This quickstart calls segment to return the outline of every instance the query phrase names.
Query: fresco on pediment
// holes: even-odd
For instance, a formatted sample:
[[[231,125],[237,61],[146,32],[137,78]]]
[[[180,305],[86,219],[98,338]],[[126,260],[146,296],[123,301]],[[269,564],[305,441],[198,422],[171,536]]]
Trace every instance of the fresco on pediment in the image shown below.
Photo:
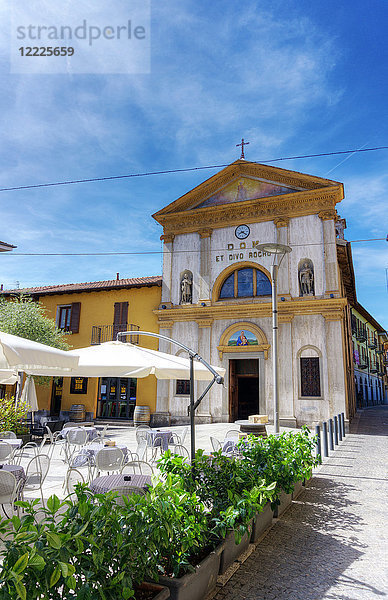
[[[246,178],[241,178],[226,186],[221,190],[195,207],[202,208],[206,207],[245,201],[296,192],[299,191],[292,188],[281,186],[275,183],[267,182]]]

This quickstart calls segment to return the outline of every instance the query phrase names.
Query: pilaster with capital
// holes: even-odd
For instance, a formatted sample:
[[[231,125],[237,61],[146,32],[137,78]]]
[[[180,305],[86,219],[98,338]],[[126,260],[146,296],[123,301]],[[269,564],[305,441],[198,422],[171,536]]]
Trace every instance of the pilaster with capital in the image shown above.
[[[212,320],[198,320],[198,325],[199,355],[201,356],[210,363],[211,355],[211,326]],[[205,422],[210,422],[211,417],[210,412],[212,388],[204,397],[196,412],[197,417]],[[198,381],[196,385],[197,395],[199,397],[209,383],[208,381]]]
[[[170,234],[166,234],[161,236],[161,240],[163,241],[163,275],[161,297],[161,302],[171,302],[172,276],[172,267],[173,247],[173,243],[174,235]]]
[[[289,254],[286,254],[283,259],[280,267],[278,273],[278,294],[281,295],[290,293],[289,277],[290,265],[290,258]],[[289,222],[289,217],[278,217],[273,220],[277,229],[277,243],[284,245],[289,245],[289,232],[288,228]]]
[[[162,426],[170,424],[170,395],[172,382],[169,380],[165,380],[159,379],[157,382],[157,390],[156,409],[152,416],[152,426]],[[175,354],[172,344],[166,340],[160,339],[159,342],[159,350],[166,353]],[[168,337],[172,338],[172,323],[160,328],[159,333]]]
[[[346,389],[344,355],[344,345],[342,319],[334,319],[329,315],[323,315],[325,319],[326,343],[327,369],[327,374],[328,388],[325,395],[328,400],[330,416],[346,411]]]
[[[338,291],[339,287],[338,274],[338,264],[336,242],[335,223],[337,216],[335,210],[329,210],[325,211],[321,211],[318,215],[322,221],[324,249],[325,275],[326,287],[325,285],[326,294],[333,292]]]
[[[199,294],[200,300],[206,300],[210,299],[211,289],[210,281],[211,265],[211,237],[212,229],[203,229],[198,232],[200,237],[200,287]]]

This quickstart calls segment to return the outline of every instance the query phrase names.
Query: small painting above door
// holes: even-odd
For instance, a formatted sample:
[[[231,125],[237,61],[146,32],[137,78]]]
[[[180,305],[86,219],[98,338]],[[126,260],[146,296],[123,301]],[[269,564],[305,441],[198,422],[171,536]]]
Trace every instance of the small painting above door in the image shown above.
[[[242,346],[253,346],[258,345],[258,341],[255,335],[251,331],[247,330],[239,330],[232,334],[228,341],[228,346],[233,346],[237,347]]]

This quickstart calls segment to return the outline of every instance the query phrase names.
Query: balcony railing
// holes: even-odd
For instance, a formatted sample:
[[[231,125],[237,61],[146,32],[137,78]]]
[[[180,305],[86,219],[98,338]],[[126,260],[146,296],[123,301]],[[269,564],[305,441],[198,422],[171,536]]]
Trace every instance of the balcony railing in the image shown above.
[[[121,324],[92,326],[91,341],[91,345],[97,345],[109,341],[116,341],[118,332],[129,331],[139,331],[140,327],[134,324],[130,323],[123,323]],[[124,336],[120,337],[120,341],[126,342],[130,342],[133,344],[139,344],[139,335],[131,335],[129,336]]]
[[[362,328],[359,328],[356,333],[356,339],[361,342],[367,341],[366,340],[367,336],[366,334],[366,330]]]
[[[376,338],[372,337],[374,336],[369,336],[368,339],[368,348],[373,349],[375,349],[377,346]]]

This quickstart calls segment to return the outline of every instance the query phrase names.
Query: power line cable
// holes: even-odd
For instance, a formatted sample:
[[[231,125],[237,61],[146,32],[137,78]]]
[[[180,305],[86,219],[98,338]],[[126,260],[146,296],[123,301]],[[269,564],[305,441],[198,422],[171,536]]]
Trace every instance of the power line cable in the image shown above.
[[[154,255],[163,254],[163,250],[156,250],[152,251],[135,251],[113,252],[69,253],[21,253],[11,252],[6,254],[7,257],[14,256],[108,256],[131,255]],[[211,252],[226,252],[234,250],[255,250],[255,246],[250,247],[244,247],[211,249]],[[386,237],[382,238],[374,238],[354,240],[348,241],[348,243],[373,242],[374,241],[386,241]],[[323,246],[325,242],[316,242],[318,243],[289,244],[292,248],[310,246]],[[194,249],[192,250],[174,250],[174,253],[178,254],[185,253],[199,253],[200,249]],[[336,242],[329,242],[329,244],[336,244]]]
[[[122,175],[73,180],[37,184],[33,184],[22,186],[17,186],[6,188],[0,188],[0,192],[22,190],[58,186],[97,182],[124,179],[157,175],[179,173],[227,167],[230,163],[225,164],[205,166],[177,169],[165,170],[159,171],[138,173]],[[279,162],[281,161],[330,156],[382,150],[388,149],[388,146],[379,146],[381,147],[355,149],[351,150],[322,153],[278,158],[269,160],[249,161],[247,162],[255,162],[263,164]]]

